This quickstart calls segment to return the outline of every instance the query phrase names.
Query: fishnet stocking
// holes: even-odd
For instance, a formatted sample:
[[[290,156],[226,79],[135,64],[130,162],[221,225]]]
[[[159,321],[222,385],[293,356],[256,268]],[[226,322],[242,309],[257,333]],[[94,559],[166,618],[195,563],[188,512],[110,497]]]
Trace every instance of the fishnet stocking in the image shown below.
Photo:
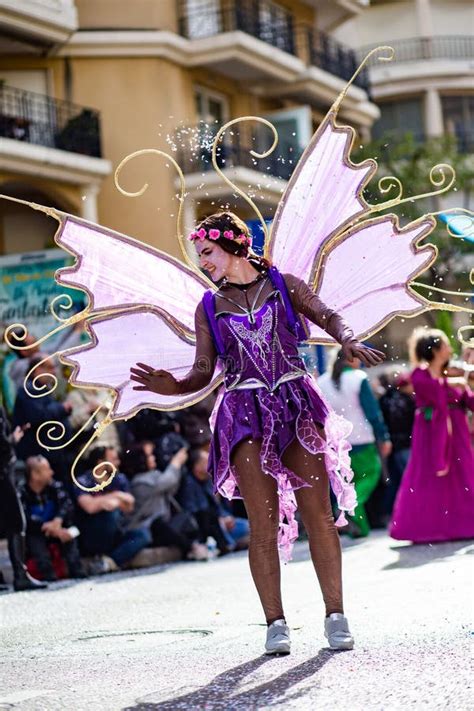
[[[276,480],[262,472],[260,461],[261,441],[245,440],[237,445],[232,454],[232,461],[236,469],[240,492],[243,497],[250,525],[249,563],[252,576],[268,623],[284,616],[281,596],[280,565],[277,545],[278,523],[278,498]],[[285,452],[282,463],[310,484],[311,488],[301,488],[295,492],[299,510],[308,535],[311,555],[323,596],[327,616],[333,612],[343,612],[341,569],[341,552],[339,538],[334,524],[329,495],[329,484],[322,454],[311,455],[295,438]]]

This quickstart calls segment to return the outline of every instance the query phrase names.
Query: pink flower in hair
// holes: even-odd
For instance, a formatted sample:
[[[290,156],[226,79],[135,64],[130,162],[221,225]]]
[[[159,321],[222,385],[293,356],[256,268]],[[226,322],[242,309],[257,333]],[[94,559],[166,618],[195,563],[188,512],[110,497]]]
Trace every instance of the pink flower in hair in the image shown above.
[[[190,233],[188,237],[188,240],[193,241],[197,238],[197,233],[193,231],[193,232]]]
[[[210,229],[209,232],[209,239],[213,240],[217,240],[220,236],[220,230],[216,229]]]
[[[227,230],[223,232],[223,236],[228,239],[232,239],[231,240],[234,238],[234,234],[232,230]]]
[[[202,228],[196,233],[197,237],[201,240],[204,240],[206,237],[206,230],[203,228]]]

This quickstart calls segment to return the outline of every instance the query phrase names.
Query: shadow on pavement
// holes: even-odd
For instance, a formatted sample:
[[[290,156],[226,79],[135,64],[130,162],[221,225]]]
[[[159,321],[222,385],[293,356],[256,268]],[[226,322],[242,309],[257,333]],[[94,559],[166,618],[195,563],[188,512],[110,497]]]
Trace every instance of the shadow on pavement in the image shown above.
[[[233,695],[236,689],[245,676],[257,670],[265,664],[274,663],[275,660],[267,656],[262,656],[231,669],[224,671],[213,679],[209,684],[189,693],[162,701],[153,701],[154,694],[150,694],[133,706],[126,707],[123,711],[175,711],[179,709],[206,709],[206,711],[228,711],[253,709],[268,706],[282,699],[286,692],[293,686],[317,673],[330,660],[334,653],[328,648],[320,650],[316,656],[272,679],[260,685]],[[306,691],[302,690],[295,694],[294,698],[302,697]]]
[[[388,570],[417,567],[434,562],[434,561],[448,558],[453,555],[471,554],[474,553],[474,545],[473,541],[467,540],[445,542],[422,544],[409,544],[398,546],[391,546],[389,549],[399,554],[398,560],[383,567],[382,570]]]
[[[292,557],[290,564],[308,561],[311,561],[311,559],[308,540],[304,539],[298,541],[293,550]],[[353,539],[346,536],[341,536],[340,539],[342,551],[345,552],[358,547],[368,541],[369,537]]]

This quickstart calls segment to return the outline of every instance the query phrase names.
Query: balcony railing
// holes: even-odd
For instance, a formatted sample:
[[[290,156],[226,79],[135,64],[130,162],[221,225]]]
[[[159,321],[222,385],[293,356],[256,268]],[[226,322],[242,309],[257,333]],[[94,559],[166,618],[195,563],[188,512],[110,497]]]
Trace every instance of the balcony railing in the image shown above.
[[[383,43],[394,48],[395,54],[393,61],[400,62],[405,62],[436,59],[469,60],[474,58],[474,36],[469,35],[465,36],[438,36],[426,38],[411,38]],[[370,45],[358,50],[358,55],[359,59],[363,58],[369,50],[373,49],[375,45]],[[373,58],[371,64],[378,64],[377,59]]]
[[[297,143],[280,140],[276,148],[270,156],[264,159],[256,159],[249,153],[252,149],[258,152],[263,152],[268,146],[259,144],[258,139],[254,138],[243,128],[241,133],[225,136],[216,151],[217,164],[222,170],[232,168],[243,167],[286,180],[290,177],[302,152]],[[212,138],[206,125],[202,123],[195,127],[187,129],[187,133],[197,137],[189,145],[179,137],[175,143],[180,146],[178,150],[178,162],[186,174],[207,172],[213,169],[211,157]],[[196,143],[202,143],[197,151]],[[201,133],[203,141],[198,141]]]
[[[294,54],[293,18],[290,12],[275,5],[266,4],[265,6],[257,0],[199,0],[192,5],[190,10],[186,2],[180,2],[179,28],[182,36],[192,39],[214,36],[221,33],[239,30],[289,53]]]
[[[97,111],[43,95],[0,84],[0,137],[8,138],[94,157],[101,157],[100,118]]]
[[[298,44],[307,55],[310,64],[348,81],[353,75],[360,63],[358,59],[356,51],[342,44],[323,32],[301,24],[297,29]],[[369,73],[365,67],[356,78],[354,83],[370,94]]]
[[[307,24],[296,22],[293,14],[278,4],[267,0],[197,0],[190,6],[183,0],[179,1],[179,30],[181,35],[189,39],[208,38],[219,34],[238,30],[248,34],[287,53],[302,59],[308,65],[314,65],[328,72],[347,80],[351,77],[358,65],[356,52],[331,37]],[[367,91],[369,86],[367,71],[358,76],[355,83]]]

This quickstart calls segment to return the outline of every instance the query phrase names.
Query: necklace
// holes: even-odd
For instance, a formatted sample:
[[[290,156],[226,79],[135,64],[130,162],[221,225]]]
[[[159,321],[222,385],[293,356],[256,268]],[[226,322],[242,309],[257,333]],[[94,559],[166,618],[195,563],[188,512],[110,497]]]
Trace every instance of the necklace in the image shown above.
[[[231,282],[224,278],[223,286],[224,285],[232,287],[235,287],[240,290],[245,291],[256,283],[266,275],[260,272],[252,281],[245,283],[239,283]]]

